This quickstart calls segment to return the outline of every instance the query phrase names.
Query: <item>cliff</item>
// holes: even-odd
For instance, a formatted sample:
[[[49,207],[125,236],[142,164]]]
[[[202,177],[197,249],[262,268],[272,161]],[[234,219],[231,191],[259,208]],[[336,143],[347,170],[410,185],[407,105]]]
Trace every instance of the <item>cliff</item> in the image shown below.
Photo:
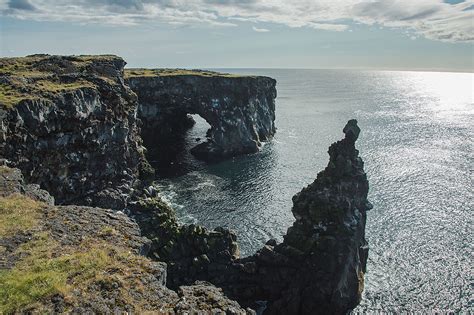
[[[0,158],[5,158],[12,162],[12,166],[20,168],[28,181],[36,183],[53,194],[58,202],[103,206],[118,209],[125,207],[132,181],[147,170],[147,165],[136,119],[136,95],[123,82],[123,68],[125,63],[121,58],[114,56],[59,56],[36,55],[23,58],[0,58]]]
[[[127,70],[125,82],[124,77],[125,62],[120,57],[108,55],[98,56],[63,56],[34,55],[22,58],[0,58],[0,157],[13,162],[12,166],[20,168],[29,181],[39,184],[53,194],[58,202],[100,206],[116,209],[123,209],[129,200],[137,179],[152,177],[154,171],[146,160],[142,138],[148,141],[149,146],[155,145],[156,140],[165,139],[185,126],[190,127],[187,114],[198,113],[212,125],[208,141],[193,149],[196,156],[208,160],[214,160],[257,151],[263,141],[270,139],[275,131],[275,80],[269,78],[240,76],[194,71]]]
[[[208,141],[193,150],[195,155],[206,160],[214,160],[258,150],[261,142],[271,138],[275,130],[275,80],[264,77],[245,77],[202,71],[167,70],[129,70],[124,80],[124,60],[115,56],[59,56],[35,55],[27,58],[0,58],[0,161],[10,167],[2,166],[0,177],[0,251],[5,258],[0,261],[0,303],[6,311],[70,312],[134,312],[155,311],[183,313],[187,311],[222,312],[233,314],[253,313],[240,306],[264,310],[266,314],[343,314],[358,304],[361,295],[368,247],[365,238],[366,212],[371,206],[367,199],[368,183],[355,144],[360,131],[355,120],[349,121],[344,130],[345,138],[329,147],[330,162],[314,182],[294,197],[293,213],[296,220],[280,245],[273,239],[251,257],[240,258],[236,233],[223,228],[207,229],[199,225],[180,225],[173,209],[163,202],[149,178],[153,171],[146,160],[142,136],[150,146],[156,140],[188,127],[188,114],[199,114],[211,124]],[[54,285],[35,290],[43,280]],[[56,206],[51,195],[63,206]]]
[[[206,71],[174,70],[127,69],[125,73],[126,82],[137,95],[139,104],[138,115],[143,123],[143,134],[146,141],[153,145],[153,139],[158,137],[165,138],[190,124],[186,114],[198,114],[208,122],[211,127],[207,135],[207,141],[193,148],[191,152],[197,157],[204,160],[211,161],[242,154],[257,152],[264,141],[270,140],[276,131],[274,123],[275,117],[276,80],[267,77],[243,76]]]

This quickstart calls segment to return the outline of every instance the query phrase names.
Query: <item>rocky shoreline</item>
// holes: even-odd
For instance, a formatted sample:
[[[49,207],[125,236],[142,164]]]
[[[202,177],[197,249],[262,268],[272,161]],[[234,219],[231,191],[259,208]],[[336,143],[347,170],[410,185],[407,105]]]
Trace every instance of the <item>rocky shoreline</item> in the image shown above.
[[[24,312],[30,310],[64,312],[134,312],[151,311],[182,314],[188,312],[242,314],[265,310],[264,314],[344,314],[360,302],[368,250],[365,234],[366,211],[372,207],[367,200],[368,182],[355,146],[360,130],[355,120],[350,120],[344,129],[345,138],[329,147],[330,162],[314,182],[294,197],[292,211],[296,220],[280,244],[272,240],[250,257],[240,258],[236,233],[222,228],[209,230],[197,225],[180,225],[172,208],[161,200],[151,182],[154,171],[146,160],[146,148],[157,140],[189,127],[188,114],[198,114],[211,124],[207,141],[192,150],[196,157],[210,161],[258,151],[262,141],[270,140],[275,132],[275,80],[264,77],[243,77],[204,71],[124,69],[125,62],[117,56],[59,56],[36,55],[23,58],[0,58],[0,157],[5,165],[0,175],[1,201],[10,207],[9,198],[18,198],[34,208],[34,223],[21,230],[0,236],[0,249],[8,259],[0,268],[7,275],[19,271],[26,264],[17,249],[46,234],[47,240],[59,249],[67,245],[70,255],[81,255],[98,241],[107,251],[100,254],[107,259],[116,260],[115,252],[132,252],[134,256],[118,257],[118,275],[99,264],[97,272],[115,284],[104,287],[97,284],[97,273],[84,280],[92,289],[84,289],[79,280],[67,273],[63,276],[78,285],[76,289],[55,288],[41,296],[35,302],[10,306],[10,310]],[[126,288],[129,280],[122,277],[132,267],[136,276],[133,280],[144,292]],[[0,214],[24,210],[27,206],[8,210],[6,205]],[[92,245],[83,243],[84,237],[94,241]],[[61,206],[55,206],[51,194]],[[31,252],[25,256],[35,257],[37,253]],[[48,260],[58,259],[49,253]],[[130,267],[133,260],[141,263]]]

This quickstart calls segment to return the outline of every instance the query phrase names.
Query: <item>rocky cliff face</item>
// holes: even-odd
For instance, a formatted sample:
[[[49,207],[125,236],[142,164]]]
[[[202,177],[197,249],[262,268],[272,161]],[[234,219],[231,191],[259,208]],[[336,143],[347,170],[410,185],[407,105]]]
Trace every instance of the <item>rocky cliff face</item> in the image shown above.
[[[186,114],[198,114],[210,124],[211,128],[208,133],[208,140],[192,149],[192,153],[198,158],[206,160],[216,160],[241,154],[257,152],[263,141],[269,140],[275,134],[275,116],[276,80],[266,77],[259,77],[241,76],[200,71],[179,71],[128,69],[126,75],[126,81],[138,97],[139,106],[138,115],[143,122],[144,135],[151,144],[154,137],[167,137],[171,133],[190,125]]]
[[[123,68],[125,63],[121,58],[113,56],[100,56],[64,57],[39,55],[23,58],[4,58],[0,60],[0,80],[2,91],[0,99],[0,157],[12,161],[12,165],[21,169],[29,181],[39,184],[50,191],[60,203],[94,204],[119,209],[124,207],[130,191],[130,185],[133,179],[138,177],[140,170],[145,170],[147,163],[144,157],[142,144],[136,121],[136,95],[123,83]]]
[[[368,246],[365,236],[366,211],[373,208],[367,199],[369,185],[363,167],[363,162],[354,146],[360,131],[356,120],[350,120],[344,128],[345,138],[331,145],[328,152],[330,157],[328,165],[325,170],[319,173],[315,181],[293,197],[293,213],[296,219],[295,223],[289,228],[282,244],[269,243],[252,258],[256,265],[256,277],[262,279],[254,289],[265,299],[269,300],[268,313],[277,314],[297,313],[302,314],[342,314],[354,308],[360,301],[363,289],[368,251]]]

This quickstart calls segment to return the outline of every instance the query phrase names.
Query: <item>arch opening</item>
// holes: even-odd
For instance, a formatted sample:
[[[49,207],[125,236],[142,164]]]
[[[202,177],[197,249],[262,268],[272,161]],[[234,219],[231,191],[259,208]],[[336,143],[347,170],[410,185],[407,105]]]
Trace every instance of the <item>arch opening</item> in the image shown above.
[[[168,178],[183,175],[202,166],[203,162],[199,160],[191,154],[191,150],[198,145],[206,143],[209,140],[212,127],[207,121],[198,114],[181,113],[165,119],[164,120],[174,123],[165,125],[161,124],[160,129],[146,130],[149,128],[144,127],[142,137],[144,141],[144,145],[147,149],[147,158],[151,165],[155,169],[157,177],[164,178]]]

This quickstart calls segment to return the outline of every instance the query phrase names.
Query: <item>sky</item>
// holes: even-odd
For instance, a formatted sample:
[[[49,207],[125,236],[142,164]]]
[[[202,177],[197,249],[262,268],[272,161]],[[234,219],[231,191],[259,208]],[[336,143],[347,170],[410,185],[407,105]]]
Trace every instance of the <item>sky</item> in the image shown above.
[[[474,1],[448,0],[216,0],[0,0],[0,56],[5,57],[39,53],[60,54],[115,54],[124,58],[130,67],[230,68],[288,68],[329,69],[333,68],[450,71],[474,72]]]

